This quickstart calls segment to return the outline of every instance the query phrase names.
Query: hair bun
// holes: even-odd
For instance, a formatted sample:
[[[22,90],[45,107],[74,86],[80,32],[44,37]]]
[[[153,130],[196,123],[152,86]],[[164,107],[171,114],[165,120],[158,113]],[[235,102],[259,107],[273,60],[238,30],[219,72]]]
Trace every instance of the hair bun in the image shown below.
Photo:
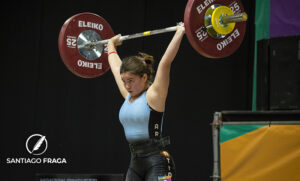
[[[148,65],[153,65],[154,64],[154,60],[153,56],[150,55],[145,53],[140,52],[138,53],[139,57],[141,57],[142,62],[143,61]]]
[[[152,64],[151,60],[146,59],[144,60],[146,64]]]

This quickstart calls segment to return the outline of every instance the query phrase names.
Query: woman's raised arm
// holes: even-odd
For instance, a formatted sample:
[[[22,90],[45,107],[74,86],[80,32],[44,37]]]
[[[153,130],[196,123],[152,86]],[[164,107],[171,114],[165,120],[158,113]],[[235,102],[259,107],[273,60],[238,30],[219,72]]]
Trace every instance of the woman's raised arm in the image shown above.
[[[117,52],[115,47],[121,45],[122,43],[123,42],[119,40],[119,37],[121,36],[120,34],[111,38],[108,43],[108,61],[113,74],[118,87],[121,94],[124,98],[125,100],[126,96],[127,98],[128,92],[125,88],[120,74],[120,69],[122,62]]]
[[[171,64],[173,61],[179,49],[180,44],[185,31],[183,24],[181,22],[181,24],[177,26],[177,30],[163,56],[159,64],[153,84],[150,86],[147,92],[147,99],[148,103],[151,107],[157,111],[162,112],[164,111],[166,99],[168,91],[169,84],[170,78],[170,72]]]

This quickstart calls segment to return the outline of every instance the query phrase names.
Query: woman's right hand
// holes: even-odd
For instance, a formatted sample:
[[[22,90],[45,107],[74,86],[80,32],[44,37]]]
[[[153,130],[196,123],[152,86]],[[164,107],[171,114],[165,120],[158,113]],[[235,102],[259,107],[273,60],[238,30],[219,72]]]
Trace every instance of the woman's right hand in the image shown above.
[[[122,45],[122,40],[120,40],[121,34],[117,34],[119,35],[115,35],[114,37],[110,38],[108,44],[115,45],[113,46],[118,46]]]
[[[177,31],[181,31],[181,32],[185,33],[185,29],[184,24],[185,23],[182,22],[178,23],[178,24],[176,28]]]

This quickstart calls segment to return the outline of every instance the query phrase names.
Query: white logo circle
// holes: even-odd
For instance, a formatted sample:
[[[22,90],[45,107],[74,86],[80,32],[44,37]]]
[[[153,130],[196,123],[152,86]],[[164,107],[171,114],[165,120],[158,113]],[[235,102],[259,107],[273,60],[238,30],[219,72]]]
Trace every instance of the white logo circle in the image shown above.
[[[33,155],[40,155],[44,153],[47,149],[48,145],[46,138],[47,137],[40,134],[32,134],[26,141],[26,148],[29,153]],[[33,145],[35,146],[32,146]]]

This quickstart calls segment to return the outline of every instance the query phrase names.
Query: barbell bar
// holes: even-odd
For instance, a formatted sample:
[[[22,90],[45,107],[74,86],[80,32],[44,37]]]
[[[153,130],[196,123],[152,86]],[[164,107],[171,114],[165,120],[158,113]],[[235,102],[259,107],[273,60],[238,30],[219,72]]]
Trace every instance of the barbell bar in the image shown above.
[[[178,26],[173,26],[171,27],[170,27],[159,29],[137,33],[129,35],[125,35],[120,37],[119,40],[123,41],[147,36],[153,35],[170,32],[176,31],[177,27]],[[231,23],[246,21],[247,19],[247,15],[244,11],[243,13],[235,14],[222,17],[221,22],[225,25]],[[109,39],[105,39],[107,40],[103,40],[94,42],[90,42],[84,45],[78,45],[78,49],[85,48],[92,48],[97,45],[101,45],[106,44],[108,43]],[[212,28],[217,29],[217,27],[213,27],[213,25],[210,25],[210,27],[206,27],[206,29],[208,28]]]
[[[202,55],[209,58],[221,58],[229,56],[237,50],[242,42],[246,29],[246,21],[248,16],[244,11],[243,6],[239,0],[230,0],[226,1],[222,0],[189,0],[186,6],[184,16],[184,25],[187,37],[190,43],[195,50]],[[59,51],[62,59],[67,68],[76,75],[85,78],[92,78],[100,76],[109,70],[107,51],[107,44],[109,39],[114,36],[114,32],[104,18],[96,14],[87,12],[77,14],[69,18],[62,27],[60,32],[58,41]],[[177,26],[174,26],[165,28],[122,36],[120,38],[121,41],[142,37],[169,32],[176,31]]]
[[[129,35],[125,35],[120,37],[119,40],[124,41],[124,40],[128,40],[138,38],[152,35],[164,33],[176,31],[176,27],[178,26],[173,26],[171,27],[170,27],[159,29],[137,33]],[[107,44],[109,40],[110,39],[105,39],[107,40],[103,40],[94,42],[90,42],[84,45],[78,46],[78,48],[93,48],[93,46]]]

